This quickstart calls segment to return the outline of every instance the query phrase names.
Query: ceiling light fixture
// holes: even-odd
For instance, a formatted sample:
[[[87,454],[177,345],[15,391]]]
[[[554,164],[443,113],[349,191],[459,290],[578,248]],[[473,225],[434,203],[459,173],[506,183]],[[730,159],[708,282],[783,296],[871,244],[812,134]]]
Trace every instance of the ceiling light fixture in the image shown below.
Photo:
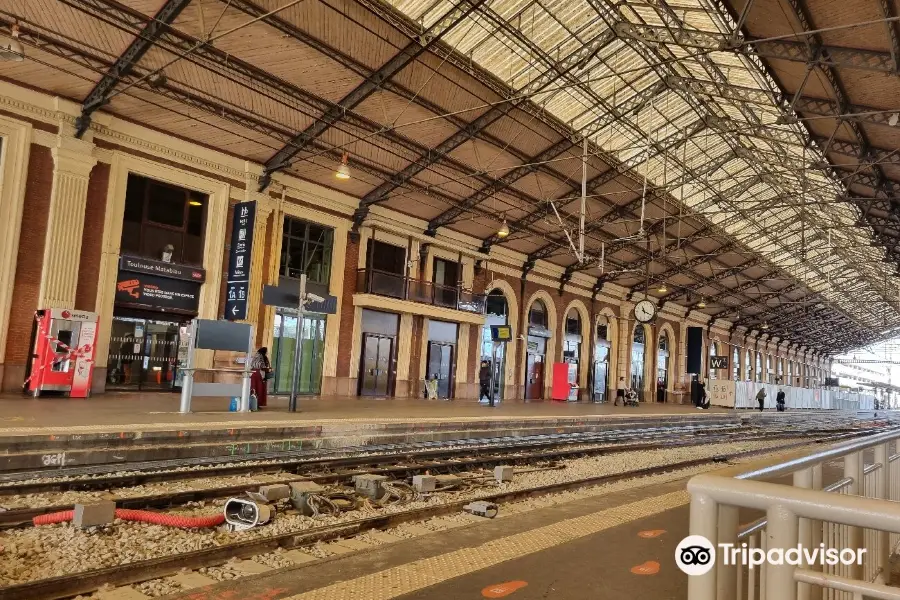
[[[510,234],[510,230],[507,222],[505,216],[501,225],[497,232],[497,236],[501,238],[505,238]]]
[[[667,293],[668,291],[668,289],[665,283],[662,283],[657,290],[660,293]]]
[[[761,329],[764,330],[768,330],[769,328],[769,326],[767,322],[763,322],[761,325]]]
[[[348,153],[344,152],[341,162],[334,176],[339,179],[346,180],[350,179],[351,175],[348,163]]]
[[[19,40],[19,29],[18,25],[13,25],[11,29],[11,37],[0,42],[0,61],[20,62],[24,60],[24,48],[22,44]]]
[[[190,200],[189,203],[190,206],[202,206],[202,202],[195,200]]]
[[[698,302],[697,307],[703,309],[704,307],[705,309],[707,305],[704,299],[701,299],[699,303]]]

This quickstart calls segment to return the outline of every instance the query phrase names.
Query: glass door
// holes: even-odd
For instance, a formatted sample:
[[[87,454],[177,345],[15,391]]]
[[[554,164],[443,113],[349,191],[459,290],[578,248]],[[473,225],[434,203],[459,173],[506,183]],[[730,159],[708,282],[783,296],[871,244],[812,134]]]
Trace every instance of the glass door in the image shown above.
[[[392,362],[393,337],[373,334],[364,334],[363,341],[362,363],[360,373],[360,395],[367,396],[389,396]]]
[[[107,389],[138,390],[172,390],[180,386],[180,375],[177,367],[184,353],[186,361],[186,336],[182,336],[180,330],[186,327],[174,322],[115,316],[112,323],[109,352],[107,376]]]
[[[428,371],[426,375],[427,380],[437,379],[438,383],[437,388],[437,397],[443,399],[448,399],[451,397],[453,364],[453,354],[454,348],[452,344],[441,343],[437,342],[430,342],[429,346],[427,363],[428,367]]]
[[[305,315],[299,328],[300,340],[300,366],[298,378],[298,394],[313,395],[320,393],[324,355],[325,329],[326,320],[322,315]],[[290,394],[292,376],[296,363],[296,352],[298,329],[298,316],[287,313],[276,312],[274,324],[274,345],[271,356],[271,362],[275,371],[272,385],[274,394]]]

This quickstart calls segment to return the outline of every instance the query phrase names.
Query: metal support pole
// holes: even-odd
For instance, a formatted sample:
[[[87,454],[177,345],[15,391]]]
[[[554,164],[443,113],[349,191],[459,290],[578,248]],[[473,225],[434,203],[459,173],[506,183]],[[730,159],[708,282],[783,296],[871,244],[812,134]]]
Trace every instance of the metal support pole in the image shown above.
[[[690,506],[690,535],[696,535],[703,536],[713,544],[718,538],[717,532],[718,522],[718,504],[711,498],[705,494],[693,494]],[[717,569],[713,568],[704,575],[688,577],[688,593],[687,597],[691,600],[716,600],[717,586],[716,588]]]
[[[799,531],[798,530],[799,520],[795,514],[781,506],[774,506],[767,511],[768,524],[766,528],[767,550],[780,549],[784,552],[798,546]],[[766,582],[765,586],[766,600],[797,600],[797,584],[794,580],[793,575],[796,567],[785,560],[780,564],[767,564],[766,569]]]
[[[495,407],[495,390],[499,382],[495,381],[498,377],[496,373],[497,353],[498,342],[492,342],[492,347],[491,381],[491,386],[489,392],[489,407]]]
[[[875,463],[880,463],[882,467],[875,472],[875,498],[890,500],[890,468],[889,459],[891,455],[890,449],[891,443],[887,442],[876,446],[874,450],[874,457]],[[875,569],[878,574],[878,581],[886,584],[890,579],[890,556],[891,552],[890,543],[890,532],[878,530],[877,534],[876,557]],[[872,557],[867,557],[867,560],[872,560]]]
[[[297,392],[299,381],[299,372],[301,364],[302,355],[301,348],[304,308],[306,300],[306,288],[307,278],[304,272],[300,278],[300,284],[297,314],[297,329],[294,353],[295,353],[292,370],[290,399],[289,400],[289,412],[296,412],[297,404]]]
[[[577,259],[581,262],[585,262],[585,225],[586,209],[587,187],[587,173],[588,151],[588,139],[586,136],[583,141],[582,187],[582,191],[580,203],[579,239]]]
[[[809,519],[801,518],[798,524],[798,534],[799,544],[805,548],[813,548],[812,542],[813,536],[812,527],[812,523]],[[812,467],[793,473],[793,486],[806,489],[813,489],[814,476]],[[800,583],[798,590],[797,600],[810,600],[811,585]],[[805,565],[808,569],[811,565]]]
[[[863,451],[858,451],[844,457],[844,477],[849,478],[853,481],[847,489],[847,495],[864,496],[864,474]],[[864,548],[864,533],[862,528],[848,526],[843,548],[860,549]],[[848,571],[846,576],[852,579],[862,579],[863,574],[862,565],[853,564],[846,567]]]
[[[731,544],[735,546],[739,546],[737,535],[739,526],[739,509],[735,507],[722,505],[719,509],[718,524],[718,548],[722,548],[721,544]],[[717,578],[716,586],[717,590],[717,598],[721,600],[732,598],[737,587],[738,571],[742,566],[733,564],[727,564],[723,557],[719,557],[716,562]]]
[[[240,402],[240,412],[250,412],[250,404],[251,378],[252,372],[250,368],[250,364],[254,353],[254,329],[251,324],[248,345],[248,352],[245,359],[244,368],[242,375],[242,386]],[[266,385],[266,381],[264,378],[263,385]]]
[[[191,401],[194,373],[194,357],[197,327],[197,320],[193,318],[189,330],[189,336],[188,351],[182,384],[180,411],[183,415],[191,412]]]

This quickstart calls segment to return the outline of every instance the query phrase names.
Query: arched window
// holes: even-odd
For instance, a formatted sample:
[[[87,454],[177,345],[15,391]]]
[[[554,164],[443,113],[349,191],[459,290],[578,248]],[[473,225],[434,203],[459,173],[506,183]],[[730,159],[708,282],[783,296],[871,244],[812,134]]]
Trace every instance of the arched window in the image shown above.
[[[710,380],[719,378],[718,370],[711,367],[711,358],[718,355],[718,344],[715,342],[709,342],[709,357],[707,363],[708,378]]]
[[[638,394],[639,399],[643,400],[645,359],[645,349],[646,339],[643,325],[637,325],[634,331],[631,358],[631,383],[630,387]]]
[[[744,355],[745,359],[744,364],[745,362],[746,380],[749,381],[753,381],[752,353],[749,349],[745,349]]]
[[[565,330],[563,352],[563,361],[569,364],[569,382],[581,388],[580,374],[581,348],[582,343],[581,328],[582,324],[579,312],[575,308],[571,308],[565,318]]]
[[[666,402],[667,398],[669,359],[669,341],[666,332],[661,332],[657,348],[657,402]]]
[[[758,382],[764,382],[763,376],[762,365],[762,356],[760,352],[756,352],[755,378],[754,380]]]
[[[608,395],[611,386],[609,384],[610,370],[611,342],[610,338],[611,326],[605,316],[600,316],[598,320],[596,331],[594,372],[593,385],[593,400],[596,402],[601,402],[609,399]]]
[[[503,343],[494,345],[492,338],[491,326],[509,325],[509,309],[507,300],[503,292],[498,289],[493,289],[487,296],[485,325],[482,329],[481,361],[487,361],[492,367],[492,381],[491,392],[495,401],[501,400],[503,395],[506,360],[505,355],[507,344]]]
[[[733,350],[732,365],[732,377],[734,381],[740,381],[740,351],[738,347],[734,346]]]
[[[764,381],[768,383],[774,383],[773,379],[772,360],[771,355],[766,355],[766,371]]]
[[[546,307],[542,300],[538,299],[533,302],[529,312],[529,325],[546,328],[548,327],[548,319]]]

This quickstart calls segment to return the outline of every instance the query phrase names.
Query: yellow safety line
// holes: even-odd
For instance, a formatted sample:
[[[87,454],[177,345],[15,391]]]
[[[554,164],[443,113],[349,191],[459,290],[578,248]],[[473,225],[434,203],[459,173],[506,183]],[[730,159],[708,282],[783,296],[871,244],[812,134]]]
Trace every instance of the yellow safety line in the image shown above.
[[[283,600],[387,600],[478,571],[517,558],[538,552],[621,525],[643,519],[686,504],[690,501],[687,491],[677,491],[556,523],[488,542],[475,547],[469,547],[417,561],[289,597]]]

